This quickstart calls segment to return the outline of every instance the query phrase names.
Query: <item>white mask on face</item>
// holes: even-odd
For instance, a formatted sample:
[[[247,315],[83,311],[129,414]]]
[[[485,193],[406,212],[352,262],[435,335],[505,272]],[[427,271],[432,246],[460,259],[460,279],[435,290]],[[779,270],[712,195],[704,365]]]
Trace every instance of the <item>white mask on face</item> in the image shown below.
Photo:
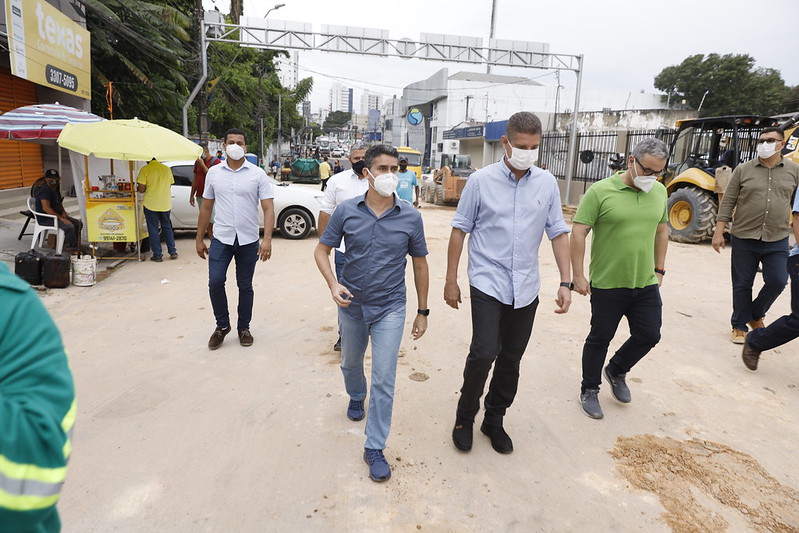
[[[533,165],[538,159],[538,148],[529,150],[520,149],[513,147],[508,141],[508,144],[511,148],[511,156],[508,160],[508,163],[514,168],[518,170],[526,170],[533,166]]]
[[[398,182],[398,176],[393,173],[386,173],[374,176],[368,168],[367,170],[374,180],[373,188],[383,197],[390,197],[396,190]]]
[[[654,185],[657,180],[657,176],[646,176],[637,174],[637,166],[635,162],[632,163],[634,173],[633,178],[633,182],[636,187],[646,193],[647,193],[652,189]]]
[[[229,144],[231,145],[226,145],[225,149],[228,156],[233,160],[241,160],[244,156],[244,149],[240,145],[236,144]]]
[[[774,155],[777,151],[776,147],[780,143],[762,143],[757,145],[757,151],[758,157],[763,159],[767,159]]]

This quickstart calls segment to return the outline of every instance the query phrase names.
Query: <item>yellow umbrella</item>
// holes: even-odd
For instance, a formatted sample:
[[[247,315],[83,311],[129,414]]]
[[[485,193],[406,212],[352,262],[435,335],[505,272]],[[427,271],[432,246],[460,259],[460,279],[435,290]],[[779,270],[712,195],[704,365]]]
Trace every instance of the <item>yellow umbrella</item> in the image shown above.
[[[175,132],[161,126],[137,119],[122,119],[82,124],[66,124],[57,141],[60,146],[85,155],[93,155],[100,158],[133,161],[148,161],[154,158],[159,161],[180,160],[193,160],[200,156],[202,149],[199,145]]]

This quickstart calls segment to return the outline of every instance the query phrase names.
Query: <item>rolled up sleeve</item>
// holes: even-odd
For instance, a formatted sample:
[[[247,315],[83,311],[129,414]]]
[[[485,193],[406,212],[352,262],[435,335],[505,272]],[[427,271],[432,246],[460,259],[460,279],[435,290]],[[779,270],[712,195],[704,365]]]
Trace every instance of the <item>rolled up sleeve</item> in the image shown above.
[[[480,197],[479,182],[475,177],[467,181],[460,198],[455,215],[451,223],[452,227],[463,231],[466,233],[470,233],[474,227],[479,210]]]
[[[545,227],[545,230],[549,239],[552,240],[562,234],[571,232],[563,217],[563,212],[560,200],[560,193],[555,184],[550,200],[549,211]]]
[[[321,206],[320,210],[328,214],[328,215],[332,215],[335,209],[336,205],[335,200],[337,187],[335,183],[328,182],[328,186],[326,188],[321,202]]]
[[[329,221],[319,241],[321,243],[332,248],[340,246],[343,236],[343,227],[344,213],[345,209],[338,209],[333,212]]]

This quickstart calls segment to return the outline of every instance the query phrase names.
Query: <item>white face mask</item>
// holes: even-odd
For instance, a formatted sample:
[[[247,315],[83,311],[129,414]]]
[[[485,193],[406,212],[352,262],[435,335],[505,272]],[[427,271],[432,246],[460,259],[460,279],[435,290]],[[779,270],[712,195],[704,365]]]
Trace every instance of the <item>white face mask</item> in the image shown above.
[[[539,151],[538,148],[529,150],[525,150],[513,147],[508,141],[508,143],[511,148],[511,156],[508,160],[508,163],[514,168],[518,170],[526,170],[533,166],[533,165],[538,159],[538,155]]]
[[[229,144],[231,145],[226,145],[225,149],[228,156],[233,160],[239,160],[243,158],[245,153],[243,147],[237,144]]]
[[[374,176],[368,168],[367,170],[374,180],[373,188],[382,196],[389,197],[395,192],[398,182],[398,176],[393,173],[386,173]]]
[[[634,161],[632,164],[634,174],[633,177],[633,182],[636,187],[646,193],[647,193],[652,189],[654,185],[657,180],[657,176],[651,175],[652,176],[637,175],[637,166]]]
[[[776,147],[780,143],[762,143],[757,145],[757,151],[758,157],[763,159],[767,159],[774,155],[777,151]]]

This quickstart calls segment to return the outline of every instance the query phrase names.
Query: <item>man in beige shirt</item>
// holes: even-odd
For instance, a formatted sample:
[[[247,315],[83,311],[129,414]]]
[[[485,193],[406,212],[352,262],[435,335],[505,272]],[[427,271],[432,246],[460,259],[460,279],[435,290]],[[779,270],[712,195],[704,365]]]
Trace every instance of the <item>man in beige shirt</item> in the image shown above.
[[[731,232],[731,270],[733,293],[732,333],[731,340],[737,344],[744,344],[749,327],[753,329],[765,327],[763,320],[768,310],[787,284],[787,262],[789,246],[789,221],[793,196],[799,184],[799,165],[782,157],[781,152],[785,145],[783,132],[776,126],[761,131],[757,146],[758,157],[738,166],[733,173],[720,206],[712,246],[719,254],[725,243],[723,232],[728,222],[734,222]],[[762,263],[764,285],[753,301],[752,290],[757,270]]]

